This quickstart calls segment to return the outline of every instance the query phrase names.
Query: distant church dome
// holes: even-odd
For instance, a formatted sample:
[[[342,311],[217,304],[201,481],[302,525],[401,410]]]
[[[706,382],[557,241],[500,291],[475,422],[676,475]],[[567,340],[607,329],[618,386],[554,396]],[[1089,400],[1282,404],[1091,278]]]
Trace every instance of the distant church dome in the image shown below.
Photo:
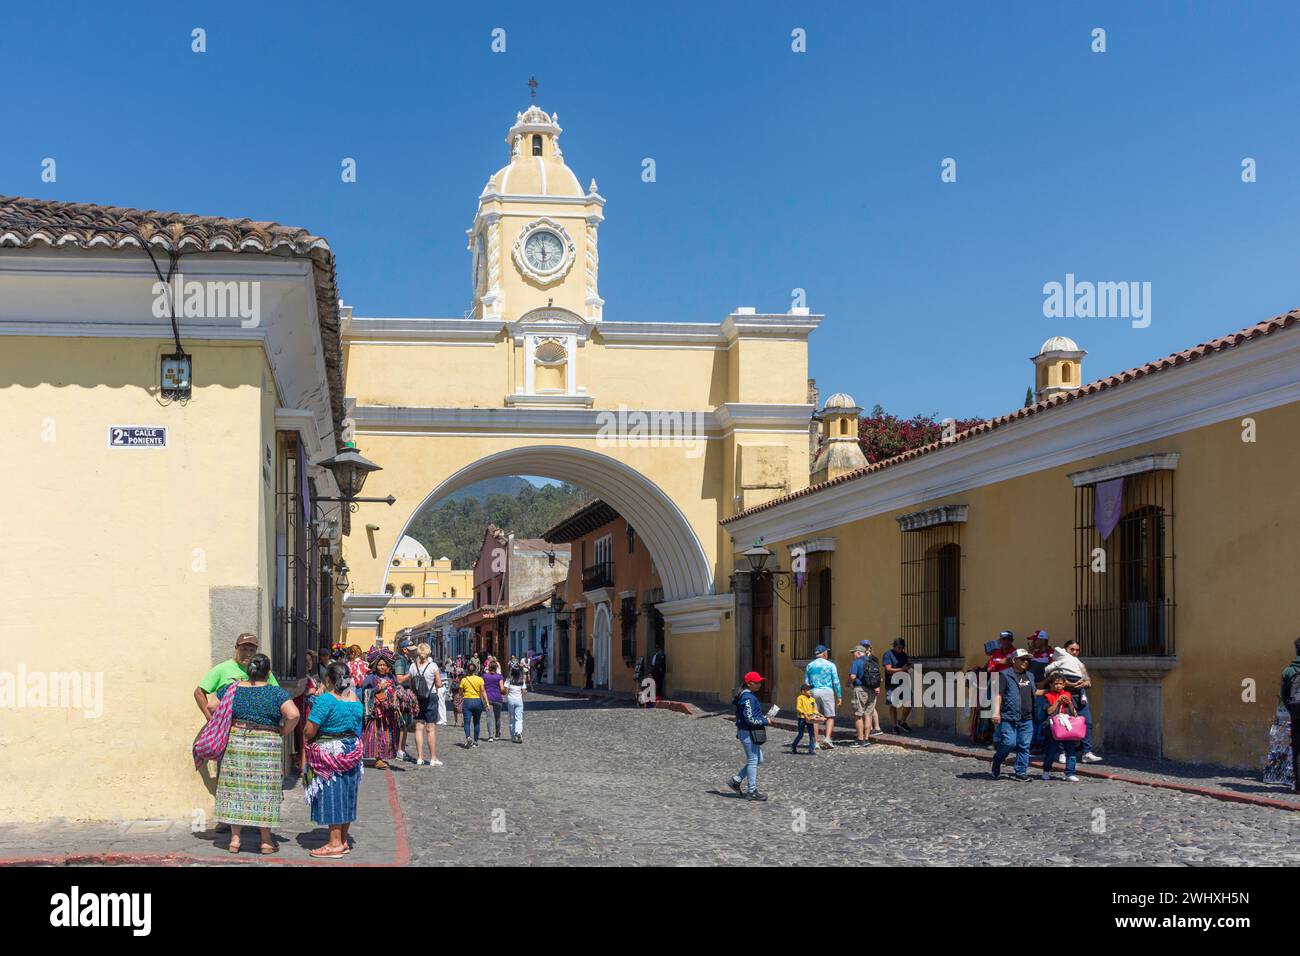
[[[837,392],[828,397],[823,406],[824,410],[849,409],[858,407],[852,396],[847,393]]]
[[[403,536],[398,545],[394,555],[394,561],[399,560],[404,564],[431,563],[431,557],[426,548],[417,540],[409,536]]]
[[[1080,351],[1076,342],[1070,338],[1065,336],[1053,336],[1044,342],[1040,350],[1039,355],[1056,351]]]
[[[576,176],[564,162],[558,139],[562,131],[555,115],[550,115],[533,104],[528,110],[517,114],[516,121],[506,135],[506,142],[511,148],[511,161],[495,173],[488,182],[488,189],[503,194],[545,196],[580,197],[586,195]]]

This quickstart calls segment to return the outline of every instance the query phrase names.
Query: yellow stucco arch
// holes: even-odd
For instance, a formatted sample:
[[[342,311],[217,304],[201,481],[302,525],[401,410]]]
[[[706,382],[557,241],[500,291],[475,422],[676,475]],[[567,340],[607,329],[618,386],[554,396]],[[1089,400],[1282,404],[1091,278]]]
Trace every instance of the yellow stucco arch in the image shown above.
[[[482,480],[513,475],[532,475],[570,482],[600,497],[626,518],[646,544],[655,561],[668,600],[713,592],[713,569],[698,536],[681,510],[651,479],[610,456],[586,449],[549,444],[520,446],[492,454],[464,466],[437,485],[410,512],[384,564],[389,568],[397,545],[418,516],[427,507],[462,488]]]

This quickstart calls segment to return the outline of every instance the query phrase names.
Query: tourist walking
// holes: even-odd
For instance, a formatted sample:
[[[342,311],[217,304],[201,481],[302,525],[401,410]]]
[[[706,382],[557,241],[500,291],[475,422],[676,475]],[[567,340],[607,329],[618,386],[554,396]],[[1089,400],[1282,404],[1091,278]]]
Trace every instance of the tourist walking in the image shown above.
[[[1086,735],[1080,746],[1083,763],[1098,763],[1103,760],[1093,752],[1092,730],[1093,724],[1087,690],[1092,685],[1086,666],[1081,658],[1081,644],[1076,640],[1071,639],[1063,648],[1054,649],[1052,662],[1045,668],[1045,679],[1049,680],[1057,672],[1063,673],[1067,686],[1075,700],[1079,716],[1085,719]]]
[[[756,672],[752,671],[744,675],[742,687],[733,699],[737,729],[736,736],[745,751],[746,762],[728,782],[728,786],[738,794],[751,801],[765,801],[769,798],[757,790],[757,770],[763,759],[762,747],[766,740],[766,728],[771,721],[763,712],[755,691],[762,685],[763,677]]]
[[[1270,730],[1268,755],[1263,778],[1265,782],[1289,784],[1300,794],[1300,679],[1300,637],[1295,642],[1295,657],[1282,672],[1279,698],[1274,721]]]
[[[914,733],[906,721],[912,712],[912,696],[915,689],[906,685],[910,682],[906,676],[912,667],[906,648],[906,641],[900,637],[894,640],[891,650],[885,653],[882,662],[885,673],[886,693],[892,724],[892,733]]]
[[[472,658],[466,668],[466,675],[461,678],[459,688],[462,699],[463,721],[466,749],[479,747],[480,723],[484,711],[485,685],[484,681],[478,674],[478,664]],[[473,738],[470,732],[471,720],[473,725]]]
[[[415,695],[417,704],[414,716],[414,732],[416,748],[416,766],[442,766],[436,755],[436,729],[439,713],[439,693],[443,685],[442,674],[437,664],[432,660],[430,645],[421,642],[416,648],[416,660],[412,665],[408,674],[411,690]],[[427,762],[423,753],[427,742],[429,757]]]
[[[1046,669],[1051,661],[1048,633],[1040,628],[1029,637],[1029,648],[1031,655],[1029,671],[1038,689],[1047,690],[1046,677]],[[1036,694],[1034,718],[1035,722],[1033,739],[1031,743],[1031,754],[1043,752],[1047,745],[1046,708],[1045,697]]]
[[[796,710],[798,717],[797,734],[791,745],[791,752],[797,754],[806,730],[808,737],[807,753],[816,754],[818,727],[825,719],[818,711],[816,702],[809,684],[804,683],[796,700]]]
[[[856,745],[860,747],[869,745],[873,719],[876,715],[876,706],[882,679],[880,666],[871,652],[871,641],[863,639],[854,650],[854,660],[850,670],[850,684],[853,691],[856,740]]]
[[[494,742],[501,737],[501,717],[503,702],[502,688],[504,681],[497,658],[491,658],[488,663],[487,670],[483,677],[485,689],[485,716],[488,720],[488,742]]]
[[[299,712],[286,691],[269,682],[271,663],[267,656],[259,653],[253,656],[247,666],[248,678],[225,685],[221,696],[234,693],[228,741],[219,766],[215,803],[215,819],[230,826],[231,836],[228,848],[232,854],[240,851],[242,826],[254,826],[260,830],[262,854],[278,852],[271,830],[280,823],[283,771],[282,763],[283,739],[292,734],[299,720]]]
[[[585,650],[584,668],[585,682],[585,689],[593,689],[594,683],[595,655],[590,648]]]
[[[527,681],[523,667],[517,666],[512,670],[505,686],[508,711],[510,733],[512,742],[521,744],[523,740],[523,724],[524,698],[528,690]]]
[[[820,714],[827,719],[820,745],[823,749],[830,749],[834,747],[832,740],[836,708],[842,701],[842,688],[837,668],[830,659],[830,652],[828,646],[819,644],[814,650],[814,656],[805,668],[804,681],[811,686]]]
[[[1051,768],[1058,754],[1064,753],[1067,779],[1071,782],[1080,782],[1076,774],[1076,741],[1059,739],[1052,727],[1054,717],[1063,711],[1073,717],[1078,717],[1077,707],[1073,701],[1071,693],[1067,690],[1064,676],[1059,672],[1047,679],[1050,689],[1036,691],[1036,696],[1045,701],[1045,715],[1043,732],[1046,742],[1046,752],[1043,764],[1042,779],[1051,780]]]
[[[1018,781],[1029,781],[1029,748],[1032,738],[1034,688],[1032,677],[1028,672],[1029,651],[1018,649],[1012,654],[1012,667],[997,674],[997,693],[994,697],[992,719],[995,729],[996,746],[994,751],[991,772],[995,779],[999,778],[1003,761],[1011,752],[1015,752],[1015,776]]]
[[[329,828],[329,842],[309,853],[316,858],[337,858],[349,853],[348,832],[357,815],[357,791],[363,771],[364,745],[361,740],[363,729],[363,703],[357,698],[349,669],[344,661],[333,661],[326,670],[324,691],[316,697],[306,727],[308,776],[304,778],[306,801],[310,804],[312,821]]]

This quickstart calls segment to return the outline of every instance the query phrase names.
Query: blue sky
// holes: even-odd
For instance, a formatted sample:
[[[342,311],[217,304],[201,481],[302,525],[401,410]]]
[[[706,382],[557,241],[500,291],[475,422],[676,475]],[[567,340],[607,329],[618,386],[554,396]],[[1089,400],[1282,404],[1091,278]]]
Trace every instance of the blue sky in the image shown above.
[[[718,321],[737,305],[784,312],[796,287],[826,320],[812,338],[812,371],[821,386],[904,414],[993,415],[1019,406],[1032,374],[1028,358],[1049,334],[1069,334],[1088,350],[1084,378],[1096,378],[1300,306],[1300,114],[1293,48],[1300,26],[1296,5],[1172,3],[858,4],[311,4],[142,2],[130,4],[6,4],[0,8],[0,56],[8,77],[0,148],[0,193],[278,220],[327,235],[338,257],[341,293],[362,315],[458,316],[468,307],[470,267],[464,236],[485,178],[505,161],[504,134],[537,75],[540,106],[559,113],[566,159],[584,184],[595,176],[608,203],[600,242],[607,320]],[[1151,282],[1151,326],[1138,330],[1126,319],[1044,318],[1042,285],[1070,274],[1090,280]],[[340,183],[341,158],[357,158],[358,183]],[[206,29],[208,52],[191,53],[190,30]],[[42,158],[58,160],[58,182],[41,182]],[[1090,52],[1092,28],[1106,29],[1107,53]],[[1258,182],[1241,182],[1242,158],[1257,160]],[[957,182],[939,181],[943,158],[957,160]],[[657,183],[641,182],[642,158],[656,159]],[[806,29],[807,53],[791,52],[791,30]],[[506,29],[506,53],[489,50],[494,27]]]

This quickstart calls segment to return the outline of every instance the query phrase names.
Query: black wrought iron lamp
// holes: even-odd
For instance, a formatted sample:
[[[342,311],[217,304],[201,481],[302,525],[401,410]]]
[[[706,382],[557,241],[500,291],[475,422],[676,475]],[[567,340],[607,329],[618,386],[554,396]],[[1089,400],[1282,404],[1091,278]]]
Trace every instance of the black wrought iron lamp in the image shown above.
[[[332,497],[320,496],[313,498],[313,502],[336,502],[347,504],[351,513],[358,511],[360,503],[385,503],[392,507],[396,500],[394,496],[390,495],[384,498],[374,497],[360,497],[360,493],[369,475],[373,472],[382,470],[380,466],[362,456],[351,442],[344,450],[318,463],[331,470],[342,497]]]

